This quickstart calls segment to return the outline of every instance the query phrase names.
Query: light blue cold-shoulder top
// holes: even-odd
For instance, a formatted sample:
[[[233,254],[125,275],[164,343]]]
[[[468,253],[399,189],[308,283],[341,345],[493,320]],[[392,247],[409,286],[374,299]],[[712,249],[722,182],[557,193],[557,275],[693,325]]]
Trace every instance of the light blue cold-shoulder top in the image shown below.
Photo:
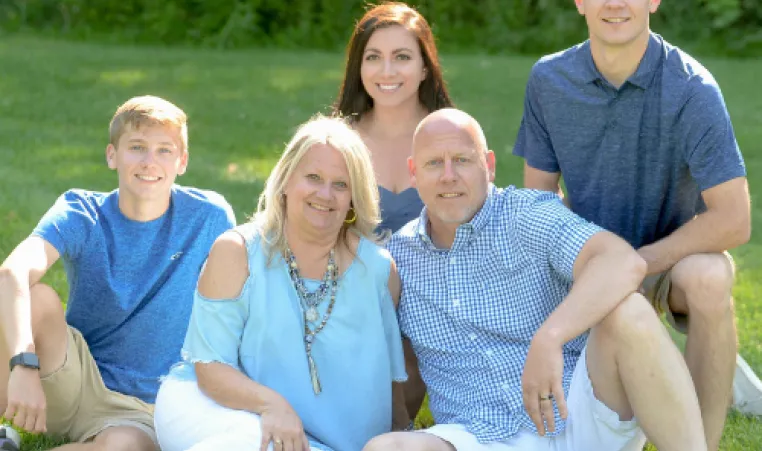
[[[312,388],[303,339],[303,316],[300,303],[282,257],[274,258],[270,267],[255,225],[250,223],[235,228],[245,239],[248,255],[249,275],[239,296],[229,300],[208,300],[196,291],[190,323],[183,350],[184,362],[174,367],[168,376],[186,380],[196,380],[192,362],[222,362],[240,370],[253,380],[274,390],[287,400],[299,416],[312,445],[337,451],[358,451],[374,436],[391,430],[391,382],[406,380],[403,351],[394,307],[388,287],[391,259],[387,251],[366,239],[360,240],[354,260],[340,278],[333,312],[324,329],[316,336],[312,350],[323,391],[316,396]],[[321,319],[329,303],[327,298],[320,306]],[[320,281],[307,280],[309,289],[315,289]]]
[[[424,206],[415,187],[410,187],[398,193],[395,193],[379,185],[381,217],[382,221],[378,228],[382,231],[387,230],[393,233],[412,220],[418,218]]]

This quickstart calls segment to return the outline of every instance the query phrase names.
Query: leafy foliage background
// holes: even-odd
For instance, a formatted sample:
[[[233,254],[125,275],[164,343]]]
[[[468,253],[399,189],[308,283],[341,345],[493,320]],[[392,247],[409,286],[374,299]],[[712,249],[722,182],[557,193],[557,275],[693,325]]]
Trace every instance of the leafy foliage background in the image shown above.
[[[369,4],[362,0],[10,0],[0,0],[0,28],[6,31],[32,30],[78,38],[156,44],[177,44],[229,48],[272,46],[284,48],[314,48],[335,50],[344,46],[354,24]],[[585,27],[570,0],[413,0],[408,3],[418,8],[430,22],[442,48],[448,50],[475,50],[487,53],[542,53],[560,49],[585,39]],[[762,55],[762,0],[666,0],[653,17],[653,28],[670,40],[690,49],[699,49],[704,53],[739,56]]]

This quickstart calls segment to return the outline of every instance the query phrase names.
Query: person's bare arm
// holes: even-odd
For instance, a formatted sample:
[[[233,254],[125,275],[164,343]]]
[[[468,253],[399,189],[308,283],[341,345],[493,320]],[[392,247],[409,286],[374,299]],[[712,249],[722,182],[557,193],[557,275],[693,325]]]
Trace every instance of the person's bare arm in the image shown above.
[[[42,238],[37,236],[31,236],[19,244],[6,259],[0,267],[0,328],[8,348],[9,355],[13,356],[21,352],[34,352],[33,334],[31,327],[30,287],[38,282],[52,265],[59,259],[59,253],[52,245]]]
[[[531,167],[528,163],[525,162],[524,167],[524,187],[526,188],[552,192],[558,194],[561,198],[566,206],[569,207],[568,198],[565,197],[560,185],[561,173],[559,172],[551,173]]]
[[[308,444],[300,419],[288,402],[277,392],[253,380],[237,369],[220,362],[205,363],[197,362],[195,367],[199,388],[210,398],[222,406],[237,410],[242,410],[258,414],[262,417],[262,449],[266,449],[270,441],[282,440],[285,446],[298,450],[308,450]],[[244,240],[237,232],[228,231],[218,238],[212,248],[206,264],[199,279],[198,288],[199,293],[211,302],[238,297],[248,276],[248,256]]]
[[[751,229],[751,215],[750,198],[746,177],[739,177],[720,184],[702,192],[702,196],[707,209],[663,239],[638,249],[639,254],[647,261],[649,274],[659,273],[670,268],[686,256],[699,253],[718,253],[742,245],[750,239]]]
[[[630,294],[636,291],[645,276],[646,263],[629,244],[612,233],[603,231],[595,234],[585,243],[575,261],[573,269],[574,282],[569,293],[542,325],[532,340],[525,364],[522,382],[524,389],[524,406],[542,435],[545,431],[544,419],[551,433],[555,430],[552,402],[541,402],[540,398],[550,394],[555,398],[561,416],[565,418],[567,410],[562,387],[563,363],[563,345],[597,324]]]
[[[6,259],[0,267],[0,328],[6,348],[2,354],[10,357],[22,352],[35,352],[31,315],[32,310],[31,305],[30,288],[39,281],[46,272],[59,259],[59,253],[50,243],[38,236],[31,236],[19,244]],[[3,415],[17,426],[34,433],[46,432],[46,402],[39,371],[21,366],[16,366],[9,375],[8,386],[0,388],[7,391],[7,406]],[[4,366],[9,362],[0,362]]]
[[[597,324],[631,293],[636,292],[645,275],[645,262],[629,244],[611,232],[603,231],[592,236],[582,248],[574,264],[574,282],[570,291],[564,300],[547,319],[537,333],[537,337],[550,338],[557,343],[563,344],[583,333]]]
[[[406,401],[403,383],[393,382],[392,385],[392,430],[403,430],[409,425],[411,418],[406,406]],[[395,308],[398,306],[401,293],[401,283],[396,265],[392,260],[388,284],[388,286]]]

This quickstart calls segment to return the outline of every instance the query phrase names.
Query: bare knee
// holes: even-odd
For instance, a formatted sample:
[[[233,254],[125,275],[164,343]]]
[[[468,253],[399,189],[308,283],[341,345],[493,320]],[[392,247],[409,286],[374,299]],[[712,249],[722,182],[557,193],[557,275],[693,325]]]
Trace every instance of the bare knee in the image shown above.
[[[32,333],[37,347],[41,346],[45,347],[45,342],[51,340],[60,341],[62,338],[61,333],[66,331],[66,322],[64,314],[64,310],[58,295],[50,286],[43,284],[35,284],[30,288]]]
[[[58,295],[50,286],[39,283],[34,285],[30,289],[31,307],[32,329],[35,339],[40,335],[44,334],[56,325],[60,328],[62,323],[65,324],[64,310]]]
[[[362,451],[378,451],[402,449],[401,446],[401,441],[398,437],[398,433],[387,433],[373,438],[364,446]]]
[[[147,433],[135,427],[120,426],[118,427],[111,427],[102,432],[91,442],[92,446],[92,451],[153,451],[157,449],[156,445]]]
[[[30,288],[31,306],[31,319],[32,331],[36,352],[40,358],[41,374],[49,374],[61,367],[65,361],[68,342],[68,330],[61,301],[55,290],[45,284],[35,284]]]
[[[380,435],[372,439],[363,447],[362,451],[428,451],[433,448],[426,446],[426,440],[428,434],[419,434],[407,432],[393,432]]]
[[[663,328],[655,311],[645,297],[638,293],[632,293],[621,302],[596,326],[596,333],[605,335],[607,340],[624,340],[628,341],[644,339],[655,336],[655,332]]]
[[[731,293],[734,280],[734,266],[725,254],[696,254],[685,258],[676,264],[672,270],[671,274],[673,297],[683,298],[688,310],[688,315],[697,315],[708,318],[722,318],[732,311],[732,302]]]

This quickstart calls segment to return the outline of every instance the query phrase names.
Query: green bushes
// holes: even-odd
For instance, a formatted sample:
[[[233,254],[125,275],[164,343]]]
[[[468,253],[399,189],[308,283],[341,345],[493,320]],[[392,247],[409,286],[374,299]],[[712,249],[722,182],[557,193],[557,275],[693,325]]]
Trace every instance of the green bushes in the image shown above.
[[[359,0],[0,0],[0,27],[7,30],[34,29],[81,38],[107,37],[142,43],[184,44],[225,47],[266,46],[336,49],[344,46],[353,24],[363,13],[366,1]],[[443,49],[478,49],[487,52],[509,52],[538,53],[563,48],[585,38],[585,27],[571,0],[414,0],[410,1],[429,19]],[[762,5],[759,0],[667,0],[653,18],[653,27],[675,42],[717,53],[746,54],[762,54]]]

